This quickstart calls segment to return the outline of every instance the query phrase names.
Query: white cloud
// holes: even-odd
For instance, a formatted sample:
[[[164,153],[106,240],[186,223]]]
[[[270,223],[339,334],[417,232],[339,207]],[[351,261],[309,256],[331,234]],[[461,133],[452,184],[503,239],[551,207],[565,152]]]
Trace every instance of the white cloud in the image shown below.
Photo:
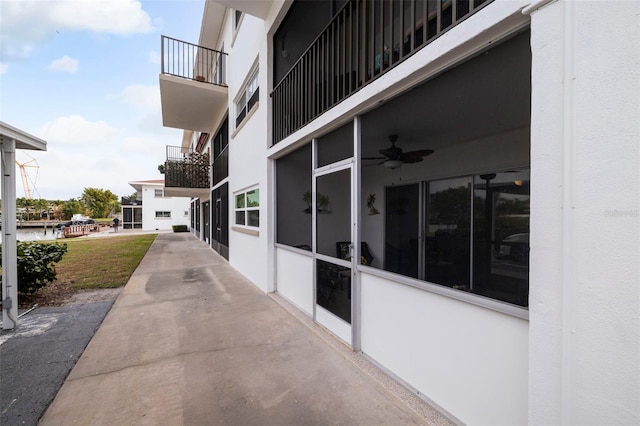
[[[126,137],[123,142],[123,150],[127,152],[138,153],[149,153],[147,152],[163,153],[164,146],[157,138],[144,136],[140,137],[130,136],[132,137]]]
[[[84,145],[89,144],[93,145],[111,142],[118,136],[118,130],[110,126],[103,121],[99,121],[91,122],[79,115],[73,115],[65,117],[59,117],[52,121],[46,123],[38,133],[39,137],[49,142],[59,143],[65,145]]]
[[[6,72],[8,68],[8,64],[0,62],[0,74],[2,74]]]
[[[148,53],[148,58],[151,63],[156,64],[160,64],[161,62],[161,55],[156,52],[152,51]]]
[[[48,68],[53,71],[60,72],[76,73],[79,65],[79,60],[71,58],[66,55],[61,58],[55,60],[50,64]]]
[[[154,86],[133,85],[125,87],[118,97],[125,102],[134,106],[148,113],[155,113],[159,114],[161,109],[160,95],[159,86]]]
[[[64,36],[66,31],[88,31],[99,33],[122,35],[151,32],[153,28],[150,17],[142,8],[141,3],[137,0],[72,0],[54,1],[22,0],[20,1],[0,1],[0,52],[4,58],[12,59],[28,57],[35,46],[57,36]]]

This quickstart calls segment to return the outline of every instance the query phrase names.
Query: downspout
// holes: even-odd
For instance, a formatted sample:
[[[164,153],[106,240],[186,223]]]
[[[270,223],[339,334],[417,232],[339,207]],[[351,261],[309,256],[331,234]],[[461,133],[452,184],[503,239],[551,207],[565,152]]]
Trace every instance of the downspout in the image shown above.
[[[574,123],[574,114],[575,44],[575,17],[573,1],[565,1],[564,9],[563,88],[563,199],[562,222],[562,248],[563,252],[562,261],[562,342],[561,403],[561,421],[563,425],[570,425],[572,421],[572,374],[571,370],[572,362],[572,338],[574,331],[572,326],[573,310],[571,305],[573,300],[573,270],[572,253],[573,231],[572,223],[574,206],[572,194],[573,186]]]

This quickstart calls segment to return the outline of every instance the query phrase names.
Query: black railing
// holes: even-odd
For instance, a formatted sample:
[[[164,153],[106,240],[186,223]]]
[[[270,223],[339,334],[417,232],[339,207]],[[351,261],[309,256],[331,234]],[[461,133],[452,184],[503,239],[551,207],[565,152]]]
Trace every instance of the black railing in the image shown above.
[[[174,146],[166,146],[167,158],[164,167],[165,187],[196,188],[210,188],[210,174],[209,155],[206,153],[199,153],[190,149]]]
[[[277,143],[377,78],[480,9],[494,0],[406,0],[402,1],[382,0],[351,0],[344,6],[277,85],[271,94],[273,101],[273,144]]]
[[[161,73],[218,85],[226,86],[226,53],[204,47],[168,37],[162,35],[161,62]]]

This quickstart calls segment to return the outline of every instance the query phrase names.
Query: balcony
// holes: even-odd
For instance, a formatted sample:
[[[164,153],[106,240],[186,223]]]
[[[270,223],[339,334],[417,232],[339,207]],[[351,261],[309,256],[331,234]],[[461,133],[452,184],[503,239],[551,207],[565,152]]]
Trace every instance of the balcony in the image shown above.
[[[163,172],[165,176],[165,196],[200,197],[208,194],[210,186],[210,172],[209,155],[206,153],[199,153],[195,151],[175,146],[166,146],[167,155]]]
[[[187,130],[205,132],[209,131],[213,117],[221,116],[228,109],[228,88],[226,84],[226,53],[167,37],[162,35],[162,46],[161,73],[159,77],[163,122],[163,126]]]
[[[350,0],[335,16],[279,82],[271,94],[273,101],[273,144],[277,143],[304,126],[354,93],[377,79],[440,36],[494,0],[406,0],[401,2],[385,0]]]

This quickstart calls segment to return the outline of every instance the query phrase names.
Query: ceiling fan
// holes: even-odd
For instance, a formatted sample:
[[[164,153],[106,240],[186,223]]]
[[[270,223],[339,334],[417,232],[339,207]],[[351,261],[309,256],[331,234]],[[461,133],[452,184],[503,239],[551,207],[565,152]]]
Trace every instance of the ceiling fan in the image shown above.
[[[435,151],[428,149],[403,152],[402,148],[396,146],[395,144],[398,138],[398,135],[389,135],[389,141],[391,142],[391,146],[387,148],[381,149],[377,151],[385,157],[364,157],[363,160],[384,160],[377,164],[379,164],[391,169],[399,168],[403,163],[415,163],[423,161],[424,157],[430,155]]]

